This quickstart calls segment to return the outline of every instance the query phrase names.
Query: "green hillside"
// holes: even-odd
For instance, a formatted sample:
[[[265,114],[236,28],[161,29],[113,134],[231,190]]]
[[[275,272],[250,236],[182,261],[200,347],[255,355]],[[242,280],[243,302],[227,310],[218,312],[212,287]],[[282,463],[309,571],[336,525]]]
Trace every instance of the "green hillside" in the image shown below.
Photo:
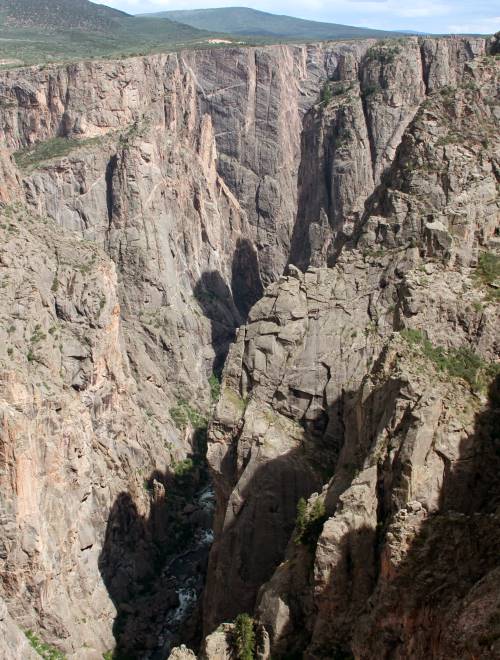
[[[196,28],[244,36],[255,36],[291,40],[295,39],[316,40],[366,38],[372,37],[379,38],[401,36],[400,33],[383,31],[331,23],[326,23],[300,19],[284,15],[277,15],[243,7],[222,8],[169,11],[160,12],[147,15],[168,18]]]
[[[211,39],[218,36],[162,17],[132,16],[120,11],[84,0],[0,0],[0,67],[5,67],[26,64],[36,64],[54,61],[71,61],[94,57],[98,58],[173,50],[185,47],[201,47],[212,46]]]
[[[126,13],[106,6],[92,3],[87,0],[0,0],[0,22],[3,27],[18,28],[32,28],[53,30],[57,28],[66,28],[88,30],[106,31],[113,28],[121,18],[126,17]]]

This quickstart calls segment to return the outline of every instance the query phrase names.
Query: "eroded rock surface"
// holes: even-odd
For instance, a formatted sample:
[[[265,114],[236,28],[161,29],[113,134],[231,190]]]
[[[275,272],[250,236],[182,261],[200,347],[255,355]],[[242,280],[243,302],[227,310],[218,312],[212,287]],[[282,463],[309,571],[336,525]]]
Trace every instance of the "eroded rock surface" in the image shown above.
[[[497,626],[498,563],[492,548],[498,545],[498,431],[499,310],[495,282],[487,286],[481,278],[483,259],[498,260],[498,64],[489,57],[467,65],[459,86],[433,92],[409,121],[394,161],[363,212],[332,252],[333,267],[310,267],[304,274],[292,266],[251,311],[247,325],[240,329],[225,366],[222,393],[211,428],[209,450],[219,505],[205,599],[207,630],[243,610],[252,612],[270,633],[273,658],[296,653],[308,658],[355,657],[463,657],[467,653],[499,657]],[[301,532],[294,511],[283,504],[303,494],[293,483],[311,492]],[[325,110],[335,113],[338,103],[335,94]],[[262,538],[258,532],[275,524],[276,531]],[[248,570],[257,555],[262,572]],[[255,576],[270,578],[259,585]]]
[[[445,377],[400,330],[423,330],[434,346],[475,349],[486,366],[498,359],[498,304],[493,289],[476,274],[479,255],[498,251],[498,62],[487,56],[484,39],[408,39],[398,44],[366,42],[203,51],[8,71],[0,73],[1,201],[0,304],[1,472],[0,565],[6,647],[25,646],[20,630],[29,628],[73,658],[97,658],[115,646],[143,658],[159,648],[166,615],[180,603],[163,570],[172,533],[168,495],[175,486],[175,467],[201,440],[194,429],[210,409],[209,376],[225,367],[221,395],[211,427],[208,457],[216,489],[215,541],[210,560],[203,610],[207,633],[244,610],[255,615],[268,629],[273,656],[299,649],[307,657],[330,657],[336,650],[370,658],[369,642],[381,658],[393,648],[440,657],[461,653],[470,632],[473,651],[494,649],[495,638],[481,642],[494,608],[495,563],[489,556],[457,586],[421,577],[422,587],[408,595],[402,620],[396,595],[413,565],[412,542],[427,530],[439,541],[432,516],[444,516],[447,538],[457,526],[441,501],[462,461],[461,442],[474,437],[475,414],[485,420],[486,401],[457,379]],[[295,541],[296,504],[302,497],[328,517],[315,548]],[[490,538],[493,504],[465,510],[453,485],[447,507],[469,519],[476,511],[484,539]],[[433,609],[419,605],[435,590],[450,595]],[[438,620],[446,602],[459,627],[447,629]],[[471,620],[466,613],[468,606],[484,614]],[[464,547],[466,563],[472,564],[472,545]],[[227,646],[227,634],[211,640]]]

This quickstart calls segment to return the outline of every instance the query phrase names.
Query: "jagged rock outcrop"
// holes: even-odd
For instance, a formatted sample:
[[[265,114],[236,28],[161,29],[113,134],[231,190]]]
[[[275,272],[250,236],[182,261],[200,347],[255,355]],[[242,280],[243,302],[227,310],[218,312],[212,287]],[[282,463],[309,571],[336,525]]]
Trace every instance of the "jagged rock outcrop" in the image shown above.
[[[36,660],[40,656],[31,648],[27,639],[9,614],[5,604],[2,599],[0,602],[0,631],[1,635],[0,642],[0,652],[4,658],[22,657],[28,660]]]
[[[189,421],[180,424],[172,410],[179,406],[193,417],[209,410],[209,375],[220,370],[238,326],[248,320],[231,347],[208,455],[217,489],[216,535],[205,596],[206,631],[241,611],[256,611],[269,630],[275,649],[298,646],[297,626],[304,629],[313,654],[324,644],[357,644],[349,613],[341,612],[331,638],[323,630],[335,608],[326,585],[335,535],[318,543],[316,590],[306,570],[311,553],[292,541],[297,500],[327,487],[328,514],[333,515],[356,470],[369,470],[354,490],[366,493],[369,524],[375,521],[373,457],[344,459],[349,409],[361,414],[360,391],[376,373],[394,330],[425,327],[432,342],[458,348],[466,342],[490,362],[498,355],[497,311],[473,273],[478,248],[496,249],[491,239],[498,224],[497,64],[486,56],[484,39],[408,39],[398,44],[366,42],[201,51],[1,72],[0,152],[2,339],[0,346],[2,493],[0,572],[8,640],[16,640],[8,616],[22,629],[30,627],[71,657],[96,658],[115,645],[112,633],[137,655],[157,647],[166,613],[179,603],[163,572],[161,550],[170,535],[164,524],[173,464],[191,452],[196,439]],[[375,619],[363,619],[367,636]],[[349,447],[365,445],[356,435]],[[359,594],[371,592],[375,577]]]
[[[498,563],[491,548],[498,545],[497,521],[498,513],[498,397],[499,313],[495,282],[484,282],[484,259],[497,263],[500,216],[498,190],[498,63],[488,56],[466,65],[451,87],[432,92],[407,125],[393,163],[364,210],[332,252],[333,268],[309,268],[304,275],[291,265],[287,276],[268,288],[240,331],[225,366],[222,394],[210,432],[209,457],[218,496],[215,537],[205,596],[207,630],[242,610],[251,611],[270,633],[273,658],[298,653],[307,658],[440,657],[499,656],[497,625]],[[312,493],[300,526],[288,504],[303,493],[291,490],[288,465],[292,459],[302,487]],[[279,546],[264,543],[257,530],[274,526]],[[323,112],[338,112],[335,95]],[[258,556],[261,573],[251,570],[254,556]],[[475,534],[479,534],[481,549],[473,550]],[[271,576],[260,588],[256,577]]]

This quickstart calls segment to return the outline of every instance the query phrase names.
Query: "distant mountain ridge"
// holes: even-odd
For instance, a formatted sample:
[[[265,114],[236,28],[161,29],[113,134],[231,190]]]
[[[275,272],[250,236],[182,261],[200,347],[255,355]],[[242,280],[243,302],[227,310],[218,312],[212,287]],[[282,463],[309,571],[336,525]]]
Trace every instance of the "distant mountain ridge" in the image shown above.
[[[33,27],[39,28],[58,29],[62,28],[106,31],[115,28],[118,20],[130,15],[122,11],[103,5],[93,3],[88,0],[0,0],[0,15],[3,26],[22,28]]]
[[[291,42],[299,43],[350,39],[398,37],[404,34],[300,19],[285,15],[281,16],[244,7],[182,11],[170,11],[153,14],[131,15],[119,10],[87,0],[0,0],[0,68],[64,61],[75,61],[93,58],[129,56],[191,48],[212,48],[235,42],[246,45]]]
[[[174,10],[158,12],[145,15],[167,18],[196,28],[248,37],[252,36],[288,39],[300,39],[321,40],[334,39],[379,38],[403,36],[403,32],[393,32],[353,26],[307,20],[285,15],[279,15],[244,7],[226,7],[220,8],[185,10]]]
[[[0,66],[13,66],[21,64],[36,64],[53,61],[72,61],[97,57],[124,56],[166,51],[184,48],[213,46],[217,41],[217,35],[161,17],[133,16],[110,7],[85,0],[0,0]]]

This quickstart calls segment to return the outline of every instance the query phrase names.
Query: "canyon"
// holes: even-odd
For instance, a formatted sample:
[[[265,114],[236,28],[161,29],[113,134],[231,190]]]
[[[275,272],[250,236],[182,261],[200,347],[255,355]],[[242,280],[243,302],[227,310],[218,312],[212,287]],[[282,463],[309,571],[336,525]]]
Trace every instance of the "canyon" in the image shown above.
[[[0,656],[38,658],[24,631],[70,658],[232,658],[236,616],[248,612],[255,624],[258,658],[500,658],[500,433],[499,328],[500,194],[500,50],[497,38],[407,38],[398,40],[223,48],[0,71],[0,631]]]

